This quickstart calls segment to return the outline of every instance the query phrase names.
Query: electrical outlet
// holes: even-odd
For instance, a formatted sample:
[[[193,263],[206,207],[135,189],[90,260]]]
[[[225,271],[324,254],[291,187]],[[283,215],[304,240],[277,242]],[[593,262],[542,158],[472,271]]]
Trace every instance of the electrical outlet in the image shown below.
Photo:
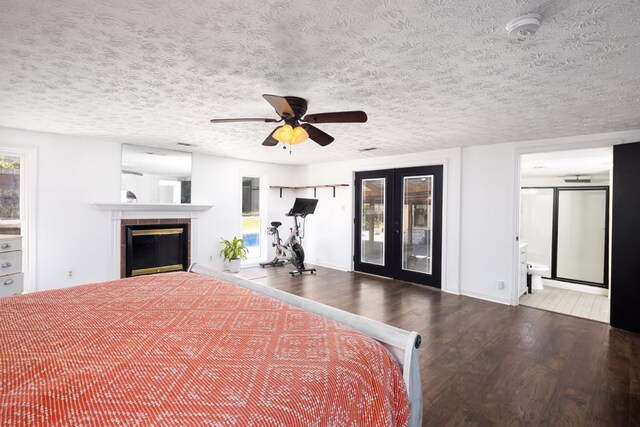
[[[504,289],[505,285],[504,281],[499,281],[497,282],[498,288],[499,289]]]
[[[212,263],[213,259],[213,255],[210,255],[209,257],[209,261],[211,261]]]
[[[67,277],[68,279],[72,279],[74,276],[74,271],[73,269],[69,269],[67,272]]]

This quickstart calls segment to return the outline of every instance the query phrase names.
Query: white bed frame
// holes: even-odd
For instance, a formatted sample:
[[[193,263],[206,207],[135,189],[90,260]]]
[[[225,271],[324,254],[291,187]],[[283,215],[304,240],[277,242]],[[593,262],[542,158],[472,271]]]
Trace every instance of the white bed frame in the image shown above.
[[[194,263],[190,266],[188,271],[227,281],[308,311],[342,323],[371,337],[382,343],[396,359],[401,367],[411,406],[409,425],[417,427],[422,425],[422,387],[421,383],[418,350],[421,344],[421,338],[419,334],[401,329],[320,303],[273,288],[250,281],[240,277],[219,271],[215,271]]]

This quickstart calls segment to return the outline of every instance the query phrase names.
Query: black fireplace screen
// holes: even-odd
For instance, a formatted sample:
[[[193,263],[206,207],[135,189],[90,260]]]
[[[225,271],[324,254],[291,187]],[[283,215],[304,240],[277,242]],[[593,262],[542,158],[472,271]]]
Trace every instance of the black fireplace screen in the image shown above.
[[[174,271],[185,271],[188,266],[188,224],[179,224],[161,225],[155,224],[153,225],[134,225],[126,226],[126,277],[140,276],[141,275]]]

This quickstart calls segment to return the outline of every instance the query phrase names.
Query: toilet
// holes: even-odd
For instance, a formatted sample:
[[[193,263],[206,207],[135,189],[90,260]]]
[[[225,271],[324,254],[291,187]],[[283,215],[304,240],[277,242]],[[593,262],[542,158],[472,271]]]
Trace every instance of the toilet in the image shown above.
[[[528,263],[527,267],[528,273],[531,277],[531,290],[543,290],[542,276],[549,271],[549,267],[547,265],[532,263]]]

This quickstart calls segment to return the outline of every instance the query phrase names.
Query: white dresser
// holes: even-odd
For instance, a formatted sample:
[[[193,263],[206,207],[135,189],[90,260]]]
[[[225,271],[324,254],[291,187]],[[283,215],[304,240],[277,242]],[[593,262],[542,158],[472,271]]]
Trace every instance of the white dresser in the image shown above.
[[[23,292],[22,254],[22,237],[13,235],[0,235],[0,296],[19,294]]]

